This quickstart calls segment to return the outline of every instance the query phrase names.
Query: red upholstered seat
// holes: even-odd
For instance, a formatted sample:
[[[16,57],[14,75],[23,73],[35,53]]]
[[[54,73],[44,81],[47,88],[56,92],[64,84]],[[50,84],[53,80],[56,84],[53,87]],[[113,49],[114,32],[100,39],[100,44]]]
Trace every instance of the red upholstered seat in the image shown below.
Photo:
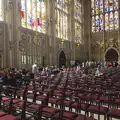
[[[39,95],[41,96],[37,96],[36,99],[37,100],[46,100],[47,98],[47,96],[43,95]]]
[[[81,95],[80,98],[82,100],[88,100],[89,98],[89,96],[87,95]]]
[[[58,119],[61,120],[75,120],[75,118],[60,118],[62,119]]]
[[[15,116],[11,115],[6,115],[2,117],[0,117],[0,120],[17,120],[17,118]]]
[[[2,97],[2,100],[5,101],[10,100],[10,98],[6,97]]]
[[[69,107],[74,108],[78,108],[79,107],[79,103],[75,102]]]
[[[23,90],[19,90],[15,93],[17,93],[17,95],[23,95],[25,91]]]
[[[93,94],[89,96],[89,99],[92,100],[97,100],[98,99],[98,95],[95,95]]]
[[[18,102],[13,105],[15,107],[17,107],[23,109],[24,105],[24,101],[22,100]]]
[[[45,105],[35,104],[31,104],[26,107],[29,108],[37,110],[40,108],[43,108],[44,106]]]
[[[120,118],[120,110],[115,108],[113,108],[106,114],[109,116],[116,118]]]
[[[3,115],[7,115],[8,114],[4,112],[0,112],[0,117],[5,116]]]
[[[64,105],[69,107],[73,102],[73,101],[68,100],[64,100]]]
[[[34,103],[34,104],[27,105],[26,110],[27,111],[31,112],[35,112],[40,111],[38,110],[44,108],[44,105],[42,105]]]
[[[86,117],[86,119],[84,115],[80,115],[74,120],[97,120],[95,119],[90,117]]]
[[[28,95],[27,93],[27,98],[32,98],[30,99],[34,98],[34,94],[33,93],[29,93]]]
[[[82,103],[79,107],[80,109],[85,110],[87,109],[89,105],[85,103]]]
[[[53,115],[58,111],[54,108],[48,107],[46,107],[42,109],[42,112],[45,113],[52,115]]]
[[[120,104],[120,98],[119,98],[115,100],[116,105],[117,104]]]
[[[13,104],[15,104],[19,102],[21,102],[21,100],[19,99],[13,99]],[[5,104],[8,105],[10,104],[10,99],[7,101],[5,101]]]
[[[100,106],[91,105],[87,110],[95,113],[99,113],[104,114],[108,112],[108,108],[106,107],[101,106],[99,107]]]
[[[74,93],[72,92],[69,91],[65,92],[65,95],[70,96]]]
[[[49,98],[48,102],[51,103],[57,104],[56,103],[61,99],[56,98],[52,97],[54,98]]]
[[[76,114],[74,113],[65,111],[64,113],[63,111],[63,117],[70,118],[75,118],[76,116]]]
[[[54,94],[63,94],[65,92],[62,90],[56,90],[55,89]]]
[[[101,95],[99,100],[102,102],[109,102],[110,101],[107,97],[103,96],[102,97]]]

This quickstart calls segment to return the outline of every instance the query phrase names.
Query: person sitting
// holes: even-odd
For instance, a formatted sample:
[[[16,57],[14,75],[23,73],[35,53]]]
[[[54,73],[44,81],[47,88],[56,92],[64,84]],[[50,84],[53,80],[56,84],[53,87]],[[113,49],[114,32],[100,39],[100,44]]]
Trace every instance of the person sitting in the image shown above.
[[[95,73],[95,76],[99,76],[103,73],[101,73],[99,68],[98,67]]]

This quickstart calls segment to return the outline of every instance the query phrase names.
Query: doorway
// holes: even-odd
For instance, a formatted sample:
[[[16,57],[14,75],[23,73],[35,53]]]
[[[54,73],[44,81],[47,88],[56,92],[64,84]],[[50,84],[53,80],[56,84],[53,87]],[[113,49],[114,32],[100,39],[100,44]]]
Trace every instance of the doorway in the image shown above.
[[[66,68],[66,57],[64,51],[61,51],[59,55],[59,68],[60,68],[64,65]]]
[[[114,49],[112,48],[108,50],[105,55],[105,61],[109,62],[112,61],[118,61],[118,52]]]

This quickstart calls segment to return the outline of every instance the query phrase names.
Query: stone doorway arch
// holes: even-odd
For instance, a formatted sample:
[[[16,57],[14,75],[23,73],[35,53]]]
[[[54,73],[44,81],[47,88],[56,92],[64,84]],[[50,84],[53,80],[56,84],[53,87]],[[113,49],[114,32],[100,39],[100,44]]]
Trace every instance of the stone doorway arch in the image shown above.
[[[105,56],[105,61],[109,62],[110,61],[118,61],[119,59],[119,55],[118,51],[114,48],[110,48],[106,51]]]
[[[63,65],[66,67],[66,56],[64,51],[62,51],[64,50],[60,51],[59,55],[59,59],[58,64],[60,69]]]

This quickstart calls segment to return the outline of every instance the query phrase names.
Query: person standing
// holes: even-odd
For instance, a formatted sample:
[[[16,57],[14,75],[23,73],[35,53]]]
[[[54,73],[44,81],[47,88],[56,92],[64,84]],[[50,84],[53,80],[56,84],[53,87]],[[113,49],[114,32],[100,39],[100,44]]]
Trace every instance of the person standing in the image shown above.
[[[36,63],[32,65],[32,73],[35,74],[37,73],[38,68]]]

